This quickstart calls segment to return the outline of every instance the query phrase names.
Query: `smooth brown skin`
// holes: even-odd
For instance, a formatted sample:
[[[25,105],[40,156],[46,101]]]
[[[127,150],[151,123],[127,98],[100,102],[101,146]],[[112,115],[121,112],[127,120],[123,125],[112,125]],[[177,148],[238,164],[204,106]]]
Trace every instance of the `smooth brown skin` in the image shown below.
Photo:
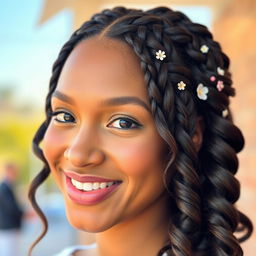
[[[68,221],[75,227],[82,230],[96,233],[97,249],[76,253],[76,255],[97,256],[155,256],[168,240],[167,228],[168,222],[168,212],[166,208],[166,194],[162,179],[162,172],[165,167],[164,157],[167,152],[167,146],[157,132],[153,118],[150,112],[138,104],[127,104],[107,106],[102,104],[105,99],[116,97],[131,96],[139,98],[150,109],[143,73],[138,58],[126,44],[117,40],[95,37],[81,42],[71,53],[66,62],[60,76],[56,90],[72,99],[72,102],[63,101],[57,96],[52,97],[52,103],[53,111],[60,110],[70,113],[75,118],[75,122],[67,123],[60,123],[54,119],[62,120],[63,114],[53,118],[45,135],[43,145],[43,151],[55,180],[64,196]],[[74,202],[68,197],[62,169],[70,169],[78,173],[108,178],[115,180],[122,180],[122,184],[109,198],[95,205],[89,206],[80,205]],[[143,127],[132,129],[122,129],[118,118],[132,118],[138,121]],[[199,132],[192,140],[200,145],[201,137]],[[70,152],[68,161],[64,156],[64,151],[68,148]]]

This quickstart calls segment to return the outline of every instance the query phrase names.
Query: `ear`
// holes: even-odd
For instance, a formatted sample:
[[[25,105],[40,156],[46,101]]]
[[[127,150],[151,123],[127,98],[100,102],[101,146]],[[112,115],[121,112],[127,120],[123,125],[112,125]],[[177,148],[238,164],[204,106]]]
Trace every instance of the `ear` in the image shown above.
[[[194,134],[192,138],[192,140],[195,146],[197,153],[200,149],[202,144],[203,138],[204,129],[205,127],[203,119],[200,115],[197,119],[196,128]]]

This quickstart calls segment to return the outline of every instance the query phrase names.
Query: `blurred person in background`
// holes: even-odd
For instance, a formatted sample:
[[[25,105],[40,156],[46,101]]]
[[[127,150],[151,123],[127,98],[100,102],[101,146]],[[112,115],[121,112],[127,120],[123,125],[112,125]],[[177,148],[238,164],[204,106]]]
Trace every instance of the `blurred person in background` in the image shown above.
[[[14,256],[18,255],[18,246],[21,226],[23,214],[23,210],[19,204],[14,192],[14,187],[18,177],[18,167],[13,163],[5,163],[3,170],[4,174],[3,179],[0,183],[0,256]]]

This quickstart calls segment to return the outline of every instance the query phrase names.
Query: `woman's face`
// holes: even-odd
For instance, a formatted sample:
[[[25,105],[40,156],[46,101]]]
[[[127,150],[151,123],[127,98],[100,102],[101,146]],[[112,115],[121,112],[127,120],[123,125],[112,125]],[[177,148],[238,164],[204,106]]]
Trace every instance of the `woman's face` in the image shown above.
[[[77,228],[91,232],[101,232],[115,225],[138,215],[158,202],[165,194],[162,177],[167,149],[166,145],[157,132],[153,118],[150,112],[150,106],[144,81],[144,76],[137,58],[131,49],[125,44],[119,41],[102,38],[92,38],[81,42],[71,53],[66,62],[62,71],[55,91],[51,99],[52,107],[54,114],[45,135],[43,143],[43,151],[54,178],[64,196],[67,216],[71,224]]]

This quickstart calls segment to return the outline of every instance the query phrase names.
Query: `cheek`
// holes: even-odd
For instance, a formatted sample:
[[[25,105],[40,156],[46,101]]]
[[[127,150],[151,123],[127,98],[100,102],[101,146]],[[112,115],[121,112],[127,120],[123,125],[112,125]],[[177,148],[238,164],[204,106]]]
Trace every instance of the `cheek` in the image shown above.
[[[65,148],[65,144],[64,143],[66,140],[65,136],[63,136],[64,134],[59,131],[56,130],[58,129],[54,129],[50,126],[49,126],[45,134],[43,141],[43,150],[44,156],[49,166],[53,177],[60,190],[63,192],[63,176],[61,176],[59,171],[56,170],[56,166],[59,160],[60,161],[61,159]]]
[[[43,152],[46,159],[49,165],[52,166],[55,162],[63,153],[64,144],[62,143],[66,140],[63,137],[62,133],[61,133],[55,129],[52,129],[51,125],[50,125],[47,130],[44,137],[43,142]]]
[[[136,139],[127,140],[122,142],[121,146],[116,143],[112,143],[112,154],[116,161],[118,161],[118,166],[128,174],[131,175],[143,175],[151,169],[160,168],[162,164],[162,160],[164,152],[162,139],[161,141],[159,137],[155,138],[153,136],[149,137],[144,137]]]

